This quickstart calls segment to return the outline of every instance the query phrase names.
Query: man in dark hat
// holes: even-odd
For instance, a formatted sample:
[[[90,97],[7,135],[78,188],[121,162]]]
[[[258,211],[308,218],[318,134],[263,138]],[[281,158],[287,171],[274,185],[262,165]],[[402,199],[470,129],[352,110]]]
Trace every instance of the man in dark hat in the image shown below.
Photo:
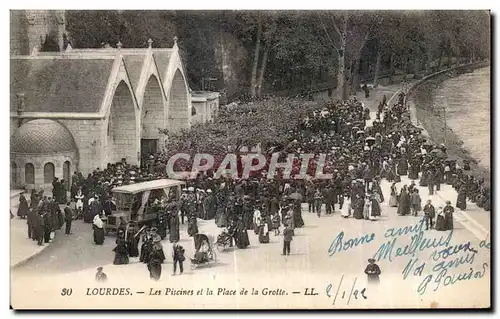
[[[425,222],[426,230],[428,230],[430,226],[431,230],[434,226],[434,221],[435,215],[436,215],[434,206],[432,204],[431,199],[429,199],[423,209],[424,213]]]

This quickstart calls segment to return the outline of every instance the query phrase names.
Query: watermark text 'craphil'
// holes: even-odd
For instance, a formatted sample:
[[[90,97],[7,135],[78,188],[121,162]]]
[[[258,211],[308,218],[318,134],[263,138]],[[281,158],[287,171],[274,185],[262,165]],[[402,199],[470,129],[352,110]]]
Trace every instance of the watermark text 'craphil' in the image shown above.
[[[263,154],[250,154],[239,157],[235,154],[228,153],[221,162],[216,164],[215,157],[209,154],[197,154],[192,158],[190,154],[184,153],[177,153],[169,158],[166,169],[168,177],[173,179],[194,178],[200,173],[211,170],[215,171],[214,177],[217,179],[223,176],[228,176],[235,178],[248,179],[252,172],[265,172],[264,178],[273,179],[280,169],[283,179],[306,179],[312,177],[316,179],[331,179],[334,175],[324,173],[325,166],[327,167],[327,154],[301,154],[297,156],[290,154],[286,156],[286,161],[280,162],[280,154],[276,153],[267,157]],[[184,162],[186,167],[192,167],[189,171],[175,170],[180,162]],[[238,160],[242,169],[238,172]],[[311,165],[315,165],[311,175]]]

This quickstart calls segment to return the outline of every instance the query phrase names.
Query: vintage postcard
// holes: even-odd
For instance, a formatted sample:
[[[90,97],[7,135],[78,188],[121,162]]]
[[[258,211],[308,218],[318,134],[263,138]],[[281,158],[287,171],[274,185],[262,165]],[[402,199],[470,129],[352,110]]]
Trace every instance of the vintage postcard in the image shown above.
[[[10,10],[10,303],[13,309],[374,309],[491,308],[491,267],[490,58],[490,13],[488,9],[471,11],[246,11]]]

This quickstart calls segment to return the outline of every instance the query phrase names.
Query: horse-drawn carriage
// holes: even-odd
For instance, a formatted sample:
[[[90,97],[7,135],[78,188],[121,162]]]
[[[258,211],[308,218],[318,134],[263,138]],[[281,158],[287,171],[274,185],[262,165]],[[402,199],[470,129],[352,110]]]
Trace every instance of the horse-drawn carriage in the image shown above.
[[[151,181],[128,185],[117,187],[112,189],[113,198],[115,199],[116,209],[112,214],[104,218],[106,233],[112,232],[116,232],[122,223],[127,223],[130,221],[136,221],[139,227],[146,226],[152,227],[158,221],[159,207],[154,203],[159,201],[164,195],[168,198],[174,197],[179,200],[181,192],[181,186],[186,183],[183,181],[168,179],[161,179]]]

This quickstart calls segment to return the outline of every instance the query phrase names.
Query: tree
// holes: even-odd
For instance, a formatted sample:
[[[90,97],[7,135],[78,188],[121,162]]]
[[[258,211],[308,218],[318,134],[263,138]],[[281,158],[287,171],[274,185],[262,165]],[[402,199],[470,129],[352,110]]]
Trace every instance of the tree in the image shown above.
[[[349,11],[345,10],[340,12],[329,12],[322,14],[318,12],[318,16],[321,27],[329,41],[331,48],[338,59],[337,69],[336,73],[337,79],[337,92],[340,99],[348,99],[348,91],[346,87],[353,74],[352,70],[356,71],[359,66],[359,61],[362,50],[375,26],[380,22],[380,18],[377,12]],[[351,80],[351,84],[356,85],[357,79],[355,78]],[[324,21],[325,16],[329,19],[330,23]],[[331,25],[330,29],[326,25]],[[355,76],[358,75],[354,72]]]

